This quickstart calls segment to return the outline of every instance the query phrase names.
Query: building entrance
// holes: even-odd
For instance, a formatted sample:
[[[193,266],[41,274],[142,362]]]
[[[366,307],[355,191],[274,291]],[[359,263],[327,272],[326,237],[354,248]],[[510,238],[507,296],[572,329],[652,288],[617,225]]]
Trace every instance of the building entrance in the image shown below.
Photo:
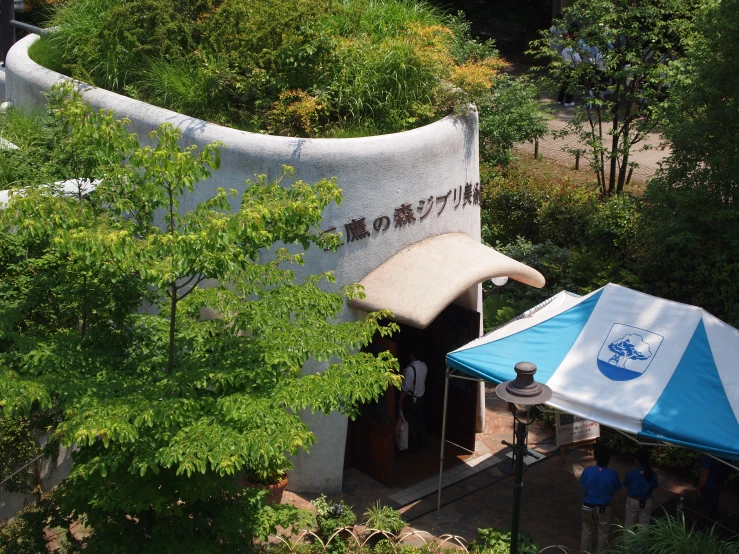
[[[399,361],[401,369],[408,364],[408,354],[411,348],[419,350],[418,358],[428,366],[424,399],[424,419],[429,437],[428,447],[415,453],[397,451],[395,447],[395,425],[399,416],[396,404],[399,392],[393,388],[388,389],[378,400],[361,406],[359,418],[349,423],[347,439],[345,466],[353,466],[390,487],[406,486],[434,475],[438,470],[444,395],[446,354],[479,336],[480,316],[478,312],[450,304],[425,330],[402,325],[400,332],[390,338],[376,337],[369,349],[375,353],[390,351]],[[445,465],[454,465],[474,452],[476,420],[478,407],[478,383],[466,380],[451,380],[449,387],[446,458]]]

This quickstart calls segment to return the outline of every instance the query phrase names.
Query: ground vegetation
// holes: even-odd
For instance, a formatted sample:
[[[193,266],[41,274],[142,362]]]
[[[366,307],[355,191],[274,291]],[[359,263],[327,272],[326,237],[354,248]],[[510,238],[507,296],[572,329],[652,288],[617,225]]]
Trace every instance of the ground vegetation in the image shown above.
[[[462,14],[449,15],[419,0],[288,1],[192,0],[175,3],[162,0],[73,0],[64,3],[51,23],[59,28],[32,48],[32,56],[55,69],[96,85],[200,118],[246,130],[293,136],[360,136],[400,131],[426,124],[454,111],[467,110],[470,102],[497,103],[490,96],[500,70],[505,64],[491,42],[475,41]]]
[[[736,541],[732,541],[722,538],[716,526],[706,530],[699,530],[694,524],[686,522],[684,516],[673,517],[669,514],[662,517],[652,518],[649,525],[641,525],[634,528],[624,530],[608,550],[611,554],[628,554],[636,552],[647,554],[677,553],[684,554],[734,554],[739,552],[739,545]]]

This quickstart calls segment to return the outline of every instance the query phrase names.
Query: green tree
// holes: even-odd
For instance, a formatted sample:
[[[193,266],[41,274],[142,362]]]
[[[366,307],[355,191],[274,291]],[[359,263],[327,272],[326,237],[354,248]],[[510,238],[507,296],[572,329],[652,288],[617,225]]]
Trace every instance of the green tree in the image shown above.
[[[736,169],[736,161],[739,157],[739,143],[736,139],[739,134],[739,75],[735,69],[739,56],[739,37],[736,32],[739,21],[739,2],[735,0],[710,1],[697,21],[697,34],[686,57],[674,69],[675,80],[670,92],[670,100],[665,110],[667,117],[662,131],[670,141],[672,150],[667,166],[667,178],[678,187],[700,187],[706,189],[724,204],[735,203],[739,192],[739,180]]]
[[[736,161],[739,156],[739,79],[735,68],[739,60],[739,39],[735,30],[739,24],[739,2],[734,0],[709,3],[697,22],[699,33],[678,69],[669,104],[666,108],[667,122],[663,130],[672,143],[672,152],[661,175],[650,183],[645,194],[642,277],[650,292],[680,301],[699,305],[733,325],[739,325],[739,304],[736,285],[739,274],[739,207],[739,179],[736,174]]]
[[[288,457],[310,447],[315,439],[298,414],[302,410],[356,414],[357,404],[377,398],[387,386],[398,385],[397,363],[387,352],[376,357],[360,350],[376,333],[387,334],[396,328],[379,323],[385,313],[370,314],[363,322],[336,322],[345,300],[361,293],[355,285],[324,292],[334,280],[330,272],[297,282],[290,265],[302,264],[304,248],[336,248],[339,237],[320,233],[321,212],[329,203],[341,200],[341,191],[333,180],[288,185],[259,176],[241,193],[223,190],[185,213],[178,202],[218,165],[218,146],[179,148],[180,132],[165,124],[151,134],[154,146],[141,148],[110,113],[95,113],[75,95],[59,95],[52,111],[74,139],[102,150],[97,176],[102,180],[88,201],[54,194],[53,187],[28,188],[13,196],[2,223],[22,241],[45,238],[52,252],[102,281],[135,279],[146,291],[147,311],[129,311],[117,321],[103,316],[90,321],[84,334],[77,328],[60,328],[34,337],[22,332],[0,359],[0,395],[5,416],[58,407],[63,419],[54,429],[61,442],[79,446],[72,474],[55,496],[54,523],[68,523],[83,514],[91,532],[84,545],[89,552],[177,552],[186,547],[199,552],[248,552],[253,538],[305,519],[293,506],[265,504],[265,491],[238,485],[243,472],[264,476],[292,468]],[[310,359],[324,363],[325,370],[304,376],[303,367]]]
[[[501,75],[496,80],[489,94],[480,95],[476,100],[479,114],[480,150],[480,162],[493,166],[506,166],[513,160],[513,148],[515,144],[530,141],[547,133],[547,114],[538,102],[538,92],[534,84],[525,77],[518,78]]]
[[[623,189],[629,169],[633,164],[630,159],[632,149],[644,141],[646,135],[664,120],[660,104],[669,94],[671,67],[674,61],[681,59],[694,34],[693,21],[698,3],[694,0],[577,0],[565,12],[565,19],[555,20],[555,27],[570,32],[553,38],[548,32],[533,45],[533,50],[539,57],[552,60],[548,67],[550,82],[563,86],[570,92],[582,96],[582,102],[564,132],[574,134],[587,145],[590,162],[603,193],[620,193]]]

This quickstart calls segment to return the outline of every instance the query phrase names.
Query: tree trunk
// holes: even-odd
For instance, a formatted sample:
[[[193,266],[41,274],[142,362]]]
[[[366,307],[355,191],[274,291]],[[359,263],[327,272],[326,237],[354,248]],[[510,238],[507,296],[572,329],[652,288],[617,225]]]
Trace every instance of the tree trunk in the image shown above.
[[[629,156],[629,151],[627,150],[624,154],[622,163],[619,172],[619,176],[617,188],[617,194],[620,194],[623,190],[625,184],[625,180],[627,172]]]
[[[624,140],[624,150],[623,161],[620,168],[618,179],[617,194],[620,194],[623,190],[625,182],[628,165],[629,155],[631,146],[628,141],[630,126],[629,120],[630,112],[629,106],[627,106],[624,121],[625,121],[623,130]]]
[[[173,283],[170,288],[171,300],[170,322],[169,333],[168,365],[167,367],[168,373],[172,373],[174,368],[175,346],[176,313],[177,305],[177,289],[176,284]]]
[[[80,338],[84,339],[86,333],[87,321],[88,317],[87,296],[87,279],[86,275],[83,275],[83,290],[81,311],[80,332]]]
[[[604,196],[606,193],[605,168],[605,154],[601,147],[600,155],[600,168],[599,181],[601,185],[601,192]],[[599,136],[601,140],[601,146],[602,148],[603,142],[603,116],[602,109],[599,105],[598,110],[598,114]]]
[[[171,303],[170,318],[169,337],[168,360],[167,370],[169,374],[173,373],[174,366],[175,348],[176,313],[178,297],[178,290],[176,281],[170,285],[170,293]],[[174,238],[175,234],[174,209],[174,193],[172,185],[168,183],[167,188],[169,203],[169,232]]]
[[[617,158],[617,154],[619,138],[618,130],[619,116],[618,104],[617,102],[613,120],[612,132],[613,132],[610,154],[610,168],[608,193],[612,194],[615,188],[616,184]]]

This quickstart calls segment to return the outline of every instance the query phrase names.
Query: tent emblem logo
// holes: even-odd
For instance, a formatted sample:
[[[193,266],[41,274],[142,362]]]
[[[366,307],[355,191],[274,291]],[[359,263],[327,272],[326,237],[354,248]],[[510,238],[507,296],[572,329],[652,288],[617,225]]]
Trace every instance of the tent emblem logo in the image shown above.
[[[614,323],[598,354],[597,363],[599,370],[608,378],[615,381],[624,381],[634,379],[642,375],[648,368],[655,356],[664,338],[656,333],[627,325]]]

